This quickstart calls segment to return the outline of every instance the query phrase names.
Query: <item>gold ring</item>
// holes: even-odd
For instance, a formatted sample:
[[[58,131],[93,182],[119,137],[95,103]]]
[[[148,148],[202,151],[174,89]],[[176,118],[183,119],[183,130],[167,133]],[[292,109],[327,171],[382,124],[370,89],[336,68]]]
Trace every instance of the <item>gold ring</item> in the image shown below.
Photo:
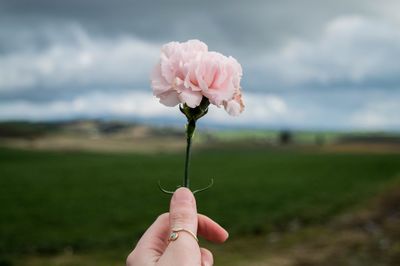
[[[187,229],[181,228],[174,228],[176,229],[172,229],[170,235],[168,239],[169,242],[177,240],[179,236],[179,232],[186,232],[190,234],[198,243],[199,241],[196,235],[191,231]]]

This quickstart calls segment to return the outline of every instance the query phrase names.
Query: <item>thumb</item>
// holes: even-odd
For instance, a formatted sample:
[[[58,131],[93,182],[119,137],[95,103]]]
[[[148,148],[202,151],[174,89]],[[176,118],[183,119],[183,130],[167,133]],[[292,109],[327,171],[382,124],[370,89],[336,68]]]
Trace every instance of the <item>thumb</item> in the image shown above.
[[[170,221],[170,231],[182,229],[191,231],[196,235],[197,233],[198,219],[195,199],[191,191],[186,188],[179,188],[174,194],[171,200],[170,207],[170,213],[169,217]],[[174,241],[170,241],[163,255],[159,261],[159,265],[172,265],[176,266],[185,265],[201,265],[201,255],[199,245],[193,236],[188,231],[177,231],[178,236]]]
[[[194,196],[190,190],[186,188],[178,188],[174,194],[171,200],[170,207],[170,224],[171,230],[182,228],[186,230],[190,230],[192,232],[196,235],[197,234],[198,220],[197,212],[196,203]]]

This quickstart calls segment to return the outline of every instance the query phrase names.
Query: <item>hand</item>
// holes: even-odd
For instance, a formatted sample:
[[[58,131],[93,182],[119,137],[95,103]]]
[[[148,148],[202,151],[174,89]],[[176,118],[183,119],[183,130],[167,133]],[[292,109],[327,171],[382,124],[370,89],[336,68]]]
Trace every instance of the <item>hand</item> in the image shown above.
[[[174,241],[167,241],[172,229],[181,228],[187,229],[197,235],[197,233],[210,241],[217,243],[223,243],[228,237],[228,233],[218,224],[209,218],[203,215],[197,214],[195,198],[190,190],[186,188],[179,188],[172,197],[170,205],[170,212],[160,215],[154,223],[147,230],[137,244],[135,248],[130,254],[127,259],[127,266],[204,266],[213,265],[213,256],[211,252],[204,248],[200,248],[198,243],[190,233],[183,231],[179,232],[179,237]]]

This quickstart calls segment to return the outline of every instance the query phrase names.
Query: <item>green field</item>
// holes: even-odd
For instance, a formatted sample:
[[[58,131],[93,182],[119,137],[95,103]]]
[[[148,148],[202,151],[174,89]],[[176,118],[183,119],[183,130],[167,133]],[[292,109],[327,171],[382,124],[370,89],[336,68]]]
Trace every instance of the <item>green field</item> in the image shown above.
[[[53,152],[0,149],[0,265],[10,265],[26,256],[50,256],[70,250],[77,254],[98,254],[104,251],[116,265],[123,265],[126,256],[137,239],[158,214],[168,210],[169,197],[158,190],[157,183],[160,179],[164,186],[171,188],[180,183],[183,169],[183,154],[107,154],[76,152]],[[199,212],[209,215],[229,230],[232,240],[248,237],[264,235],[273,230],[285,230],[294,219],[304,225],[320,224],[342,211],[357,207],[400,176],[400,154],[336,154],[286,149],[266,150],[259,148],[238,149],[198,150],[193,154],[191,174],[193,188],[205,186],[213,177],[216,183],[213,188],[197,196]]]

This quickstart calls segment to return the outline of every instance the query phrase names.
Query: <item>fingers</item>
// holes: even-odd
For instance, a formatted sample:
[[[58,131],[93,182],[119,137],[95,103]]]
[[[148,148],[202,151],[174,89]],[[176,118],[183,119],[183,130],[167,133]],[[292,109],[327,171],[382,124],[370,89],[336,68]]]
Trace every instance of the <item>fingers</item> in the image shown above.
[[[150,261],[155,263],[164,252],[167,245],[167,241],[169,234],[169,213],[164,213],[157,218],[155,222],[151,225],[143,235],[137,244],[135,248],[129,255],[127,259],[127,265],[144,265],[144,262],[148,262]]]
[[[222,243],[226,241],[229,235],[227,231],[218,224],[208,217],[204,215],[199,214],[198,217],[198,234],[202,236],[208,240],[215,243]]]
[[[204,237],[211,242],[220,243],[225,242],[229,235],[228,232],[224,229],[218,224],[211,219],[206,216],[197,213],[195,199],[191,191],[185,188],[181,188],[177,190],[172,198],[170,208],[170,226],[171,230],[179,228],[187,229],[191,231],[195,234],[199,233],[198,234]]]
[[[217,243],[223,243],[228,237],[228,233],[218,224],[206,216],[197,213],[196,203],[192,192],[186,188],[180,188],[174,194],[171,200],[170,207],[170,213],[166,213],[160,216],[147,230],[138,243],[135,249],[129,256],[127,261],[127,265],[144,265],[144,262],[148,262],[157,263],[157,265],[168,265],[172,262],[176,265],[213,265],[213,258],[211,252],[200,248],[194,237],[184,231],[179,232],[179,237],[174,241],[168,242],[169,235],[172,230],[181,228],[192,231],[194,234],[198,234],[210,241]]]
[[[202,248],[200,249],[201,255],[201,266],[212,266],[213,264],[213,257],[212,253],[208,250],[204,248]]]

